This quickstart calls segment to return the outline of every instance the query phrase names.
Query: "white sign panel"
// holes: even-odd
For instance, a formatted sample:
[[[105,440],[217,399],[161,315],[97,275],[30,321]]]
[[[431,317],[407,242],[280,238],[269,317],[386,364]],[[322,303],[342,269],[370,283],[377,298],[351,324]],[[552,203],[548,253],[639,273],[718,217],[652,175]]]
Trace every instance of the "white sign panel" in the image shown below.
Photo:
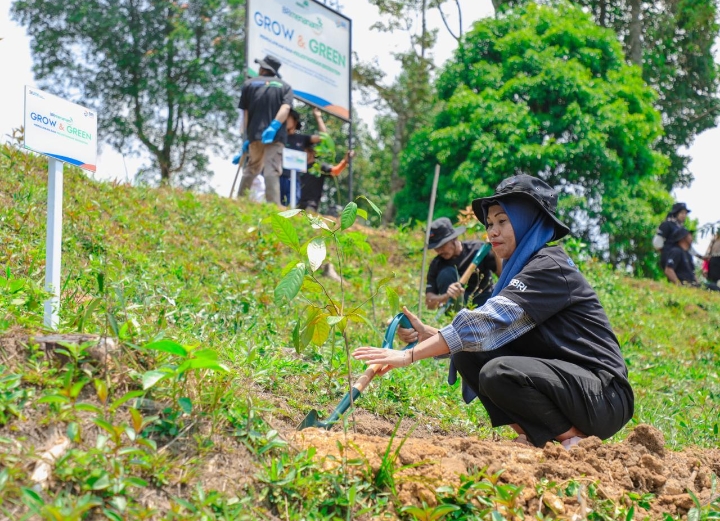
[[[34,151],[93,172],[96,170],[97,156],[97,114],[91,110],[30,86],[25,87],[24,135],[24,146]]]
[[[283,149],[283,154],[282,165],[284,169],[290,170],[294,170],[297,172],[307,172],[307,153],[303,151],[292,150],[287,147]]]
[[[279,70],[281,77],[291,85],[296,97],[344,120],[350,119],[351,46],[351,20],[312,0],[247,0],[247,54],[250,76],[258,76],[258,66],[255,60],[260,60],[268,54],[276,56],[282,64]]]

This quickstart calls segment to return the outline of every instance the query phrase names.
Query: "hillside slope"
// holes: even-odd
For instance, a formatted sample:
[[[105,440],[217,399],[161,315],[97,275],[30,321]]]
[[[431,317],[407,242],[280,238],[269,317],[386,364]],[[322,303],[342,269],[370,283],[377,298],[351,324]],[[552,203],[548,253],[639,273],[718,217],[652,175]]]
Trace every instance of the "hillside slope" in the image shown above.
[[[347,390],[346,346],[379,345],[386,318],[397,312],[393,292],[373,295],[386,277],[402,303],[415,307],[423,233],[411,230],[381,231],[355,225],[337,236],[345,255],[337,257],[329,240],[327,249],[343,283],[318,275],[326,294],[304,285],[300,299],[275,304],[275,287],[299,258],[268,219],[276,208],[180,191],[92,182],[78,169],[66,168],[63,240],[63,283],[60,333],[76,333],[75,344],[41,340],[46,205],[46,166],[43,159],[5,146],[0,151],[0,439],[0,510],[8,517],[143,519],[333,519],[337,518],[482,519],[494,511],[509,517],[521,511],[559,517],[587,508],[606,518],[626,518],[631,508],[655,518],[686,515],[693,507],[702,518],[714,511],[714,475],[720,474],[718,447],[719,399],[720,296],[698,290],[628,278],[588,259],[581,266],[597,290],[621,342],[636,394],[636,418],[608,444],[589,441],[570,455],[549,446],[544,450],[509,445],[510,431],[491,430],[481,405],[462,406],[458,388],[445,385],[446,361],[427,361],[373,382],[344,429],[295,432],[294,428],[313,407],[327,415]],[[328,297],[367,318],[349,324],[344,337],[334,330],[322,345],[293,349],[293,330],[306,302],[327,302]],[[48,467],[46,481],[32,480],[28,473],[40,467],[40,453],[54,448],[63,455]],[[293,217],[301,245],[320,233],[300,216]],[[92,335],[112,337],[99,354]],[[350,361],[354,376],[363,370],[362,364]],[[424,513],[404,507],[427,504]],[[397,452],[385,449],[406,440]],[[435,315],[426,311],[424,319],[432,324]]]

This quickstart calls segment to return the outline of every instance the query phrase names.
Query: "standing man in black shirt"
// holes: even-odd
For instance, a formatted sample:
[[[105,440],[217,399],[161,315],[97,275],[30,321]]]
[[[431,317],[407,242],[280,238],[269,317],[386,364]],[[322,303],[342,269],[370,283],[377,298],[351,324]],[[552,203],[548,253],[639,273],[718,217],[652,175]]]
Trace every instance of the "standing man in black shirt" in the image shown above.
[[[280,185],[279,181],[282,171],[282,152],[286,139],[286,127],[285,123],[293,104],[293,92],[291,86],[282,80],[278,71],[281,65],[280,59],[268,54],[263,60],[255,60],[260,66],[258,77],[246,80],[242,87],[239,108],[243,110],[243,120],[245,140],[243,144],[242,153],[249,153],[249,160],[242,177],[240,187],[240,195],[246,195],[256,176],[262,171],[265,178],[265,189],[266,201],[280,205]]]
[[[293,150],[304,151],[313,145],[319,143],[322,138],[316,134],[309,135],[296,132],[302,129],[302,122],[299,114],[296,110],[292,109],[289,114],[286,124],[287,128],[287,136],[286,147]],[[288,169],[283,169],[280,181],[281,197],[281,204],[285,206],[290,206],[290,191],[291,173]],[[328,132],[320,110],[315,107],[312,111],[317,123],[319,132]],[[301,173],[296,173],[296,199],[295,204],[297,205],[301,195]]]
[[[436,250],[437,255],[432,261],[428,269],[426,287],[426,305],[428,309],[434,309],[444,304],[451,298],[456,299],[464,294],[465,303],[471,300],[476,307],[482,306],[490,296],[494,287],[491,273],[495,272],[499,277],[501,264],[497,262],[496,257],[492,251],[487,254],[469,280],[465,289],[458,281],[460,276],[470,265],[483,244],[481,241],[461,241],[457,238],[466,231],[466,227],[462,226],[454,228],[449,218],[444,217],[436,220],[431,223],[429,244],[427,248]]]

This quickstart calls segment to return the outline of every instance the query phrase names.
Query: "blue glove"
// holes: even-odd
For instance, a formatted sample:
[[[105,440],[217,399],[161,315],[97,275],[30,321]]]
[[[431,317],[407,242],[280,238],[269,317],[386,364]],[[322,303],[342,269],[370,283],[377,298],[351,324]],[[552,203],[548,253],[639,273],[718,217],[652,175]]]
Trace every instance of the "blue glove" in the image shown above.
[[[239,162],[243,154],[247,153],[249,149],[249,140],[246,140],[243,144],[241,151],[241,153],[239,153],[233,157],[232,162],[233,165],[237,165]]]
[[[272,143],[278,130],[282,127],[282,123],[274,119],[263,133],[261,139],[263,144],[268,144]]]

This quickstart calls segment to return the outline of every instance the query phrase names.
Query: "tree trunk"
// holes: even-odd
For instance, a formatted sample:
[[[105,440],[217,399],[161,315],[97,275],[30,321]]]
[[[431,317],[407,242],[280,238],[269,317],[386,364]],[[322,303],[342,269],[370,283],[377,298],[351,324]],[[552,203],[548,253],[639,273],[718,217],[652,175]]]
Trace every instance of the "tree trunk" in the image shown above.
[[[160,165],[161,180],[160,181],[161,186],[169,186],[170,184],[171,178],[170,165],[164,162],[163,161]]]
[[[600,3],[600,8],[598,16],[598,24],[603,27],[607,27],[607,0],[600,0],[599,5]]]
[[[427,0],[423,0],[422,7],[422,13],[421,36],[421,58],[424,60],[426,52],[426,45],[427,23],[426,19],[427,9]]]
[[[641,0],[630,0],[631,14],[631,19],[629,29],[627,50],[628,48],[628,57],[631,63],[635,64],[642,67],[642,22],[640,18],[641,12]]]
[[[393,145],[393,155],[391,165],[390,194],[389,202],[383,215],[382,221],[384,225],[391,224],[394,220],[396,212],[396,208],[394,202],[394,198],[404,186],[404,181],[399,175],[399,159],[403,146],[402,132],[403,134],[405,126],[405,121],[402,115],[398,114],[395,126],[395,131]]]

